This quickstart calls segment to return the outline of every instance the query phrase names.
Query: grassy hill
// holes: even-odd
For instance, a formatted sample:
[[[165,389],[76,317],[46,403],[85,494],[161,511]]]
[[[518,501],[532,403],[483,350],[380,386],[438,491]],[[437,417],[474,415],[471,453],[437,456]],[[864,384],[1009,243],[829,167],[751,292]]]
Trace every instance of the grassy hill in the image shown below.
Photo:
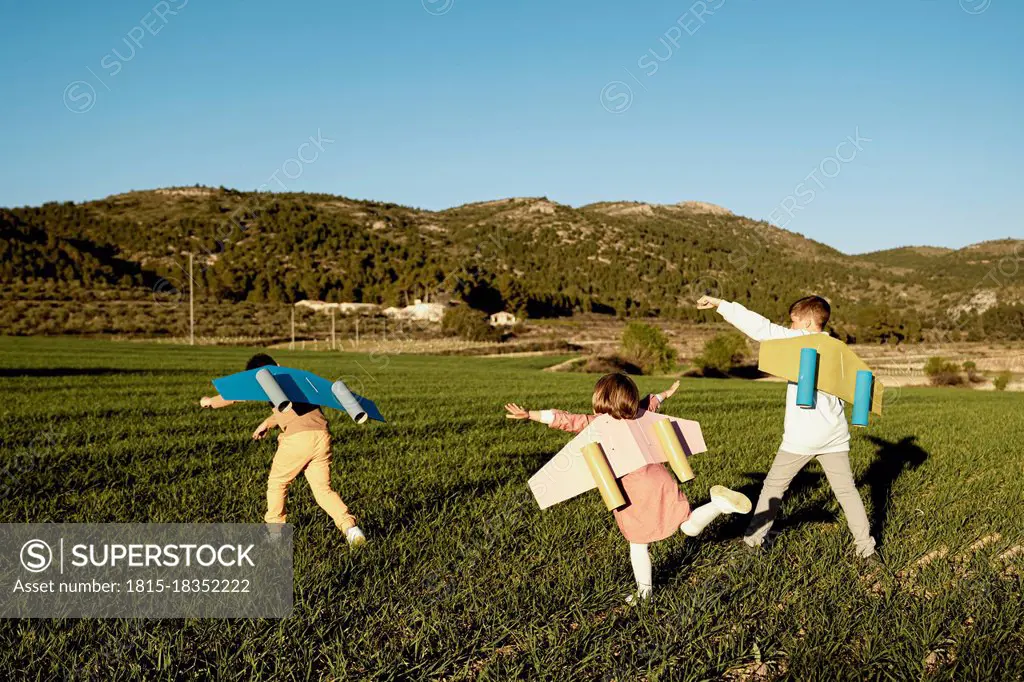
[[[1024,338],[1024,277],[1017,273],[1024,258],[1024,240],[989,242],[958,250],[915,247],[851,256],[802,236],[701,203],[657,205],[628,202],[605,202],[574,208],[540,198],[512,198],[432,211],[321,194],[262,194],[198,187],[131,192],[81,204],[65,203],[0,210],[0,277],[8,299],[35,300],[99,297],[138,301],[186,289],[187,253],[196,257],[198,296],[209,301],[258,303],[318,299],[398,304],[427,296],[454,295],[484,310],[512,309],[536,318],[586,311],[704,321],[711,318],[692,309],[693,298],[706,292],[741,301],[778,318],[792,299],[812,291],[827,296],[841,311],[845,325],[837,331],[860,340],[899,340],[942,328]]]

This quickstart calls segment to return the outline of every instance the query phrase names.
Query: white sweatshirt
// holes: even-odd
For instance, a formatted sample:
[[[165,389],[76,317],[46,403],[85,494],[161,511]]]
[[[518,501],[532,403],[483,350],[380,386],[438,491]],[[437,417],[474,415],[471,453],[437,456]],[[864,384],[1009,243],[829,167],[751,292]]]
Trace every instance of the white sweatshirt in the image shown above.
[[[805,455],[814,455],[849,451],[850,434],[844,410],[844,401],[832,395],[817,390],[814,408],[803,408],[796,405],[797,387],[795,383],[790,382],[787,389],[785,425],[781,449],[794,454]],[[768,319],[747,309],[739,303],[723,301],[716,310],[727,321],[748,336],[757,341],[762,341],[789,338],[823,332],[813,332],[806,330],[795,330],[771,323]]]

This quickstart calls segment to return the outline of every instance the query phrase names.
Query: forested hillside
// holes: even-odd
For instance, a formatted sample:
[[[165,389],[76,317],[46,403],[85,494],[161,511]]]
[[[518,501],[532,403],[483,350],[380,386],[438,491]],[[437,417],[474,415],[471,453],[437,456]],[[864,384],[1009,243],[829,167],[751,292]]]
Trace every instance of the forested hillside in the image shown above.
[[[149,292],[185,289],[188,252],[196,259],[197,297],[221,301],[286,302],[304,299],[402,304],[413,299],[450,294],[484,310],[510,309],[536,318],[585,311],[703,321],[710,318],[692,308],[694,297],[705,292],[741,301],[778,318],[792,299],[813,291],[831,299],[836,307],[836,331],[856,341],[900,341],[941,329],[1000,338],[1024,338],[1024,241],[988,242],[957,251],[917,246],[852,257],[801,236],[703,204],[657,205],[606,202],[573,209],[541,198],[506,199],[431,212],[389,204],[310,194],[261,194],[197,187],[133,192],[83,204],[51,203],[39,207],[0,209],[0,272],[7,299],[58,299],[84,287],[96,296],[136,298]]]

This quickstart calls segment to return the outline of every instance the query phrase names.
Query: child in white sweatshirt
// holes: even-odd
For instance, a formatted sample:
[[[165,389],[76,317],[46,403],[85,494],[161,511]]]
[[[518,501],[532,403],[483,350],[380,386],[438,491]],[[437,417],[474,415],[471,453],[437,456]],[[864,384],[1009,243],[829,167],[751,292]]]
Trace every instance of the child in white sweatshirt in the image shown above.
[[[844,401],[818,390],[813,408],[803,408],[796,405],[797,385],[790,382],[787,391],[784,435],[781,446],[766,477],[750,524],[743,540],[750,547],[759,547],[769,532],[789,484],[799,471],[814,458],[818,460],[844,512],[860,557],[866,558],[875,554],[875,541],[870,534],[870,527],[863,503],[856,488],[849,461],[850,434],[844,411]],[[715,308],[725,320],[756,341],[763,341],[823,333],[831,313],[829,303],[819,296],[802,297],[790,307],[790,327],[773,324],[769,320],[737,303],[704,296],[699,299],[697,307],[701,309]]]

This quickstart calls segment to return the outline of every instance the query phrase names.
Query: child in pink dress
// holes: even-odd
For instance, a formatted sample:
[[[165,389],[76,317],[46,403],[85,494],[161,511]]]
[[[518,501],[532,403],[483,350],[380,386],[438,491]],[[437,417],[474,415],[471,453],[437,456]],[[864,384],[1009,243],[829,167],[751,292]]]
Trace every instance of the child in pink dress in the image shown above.
[[[619,529],[630,544],[631,562],[637,582],[637,593],[627,598],[630,603],[650,596],[652,589],[652,569],[648,547],[648,543],[668,538],[678,530],[691,537],[696,536],[719,515],[731,513],[749,513],[751,506],[750,500],[740,493],[721,486],[713,486],[710,491],[712,501],[693,510],[673,475],[661,463],[654,463],[633,471],[619,479],[627,501],[625,506],[613,512]],[[556,429],[577,433],[585,429],[598,415],[607,414],[617,419],[637,419],[647,411],[657,412],[664,401],[674,394],[679,385],[678,380],[665,392],[640,398],[636,385],[627,375],[615,373],[603,376],[596,384],[593,396],[594,415],[574,414],[558,410],[528,411],[513,403],[505,405],[508,418],[538,421]]]

